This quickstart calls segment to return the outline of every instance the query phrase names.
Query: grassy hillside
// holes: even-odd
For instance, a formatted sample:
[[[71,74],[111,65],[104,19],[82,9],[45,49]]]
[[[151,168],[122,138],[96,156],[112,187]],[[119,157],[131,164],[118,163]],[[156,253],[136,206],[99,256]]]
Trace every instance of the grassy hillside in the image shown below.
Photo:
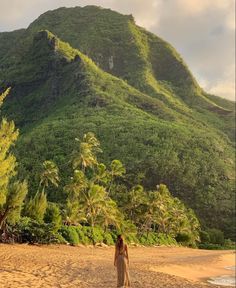
[[[222,228],[228,235],[232,235],[234,206],[233,205],[234,172],[233,127],[233,104],[229,101],[206,94],[198,85],[177,52],[166,42],[136,25],[132,16],[124,16],[110,10],[91,6],[83,8],[62,8],[43,14],[25,30],[10,33],[11,37],[0,34],[0,37],[5,37],[6,46],[10,47],[13,39],[19,39],[19,45],[10,49],[0,46],[0,87],[12,86],[12,90],[3,107],[3,112],[20,127],[21,136],[15,148],[20,164],[21,176],[30,175],[30,193],[34,195],[40,164],[47,159],[53,159],[59,166],[63,183],[70,174],[70,161],[74,146],[75,137],[80,138],[87,131],[93,131],[100,140],[104,151],[100,157],[107,164],[113,159],[120,159],[124,164],[128,172],[125,182],[129,187],[140,182],[146,187],[151,189],[160,183],[165,183],[175,195],[182,199],[195,210],[205,226]],[[51,191],[50,199],[56,201],[65,201],[63,192],[60,188],[56,191]]]
[[[229,126],[228,121],[233,125],[231,117],[224,118],[217,114],[230,113],[231,109],[227,109],[211,98],[206,96],[195,80],[181,57],[170,44],[136,25],[132,15],[126,16],[108,9],[104,9],[94,6],[87,6],[83,8],[78,7],[74,8],[60,8],[43,14],[28,27],[25,31],[21,41],[18,41],[17,47],[10,50],[5,58],[2,62],[8,67],[14,62],[21,62],[22,53],[26,52],[32,40],[34,33],[40,30],[49,30],[63,40],[87,55],[100,67],[104,70],[123,79],[135,88],[156,98],[165,103],[165,105],[178,112],[182,115],[189,114],[189,108],[200,109],[204,109],[203,113],[208,114],[209,110],[215,112],[216,122],[220,121],[223,125],[217,125],[217,129],[221,129],[224,133]],[[230,130],[228,134],[232,139],[234,137]],[[201,114],[197,121],[201,121]],[[214,121],[210,121],[214,126],[215,118]],[[208,117],[211,118],[211,111]]]

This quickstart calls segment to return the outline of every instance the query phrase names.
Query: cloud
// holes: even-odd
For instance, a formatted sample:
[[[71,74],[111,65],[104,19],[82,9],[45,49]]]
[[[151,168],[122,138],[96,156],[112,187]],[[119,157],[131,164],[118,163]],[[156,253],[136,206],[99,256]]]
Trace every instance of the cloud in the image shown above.
[[[230,65],[227,70],[223,73],[222,77],[218,78],[217,80],[211,81],[207,81],[205,77],[205,79],[202,79],[199,75],[199,81],[200,85],[204,86],[207,91],[211,94],[218,95],[223,95],[228,99],[234,100],[236,99],[231,96],[235,94],[235,80],[234,82],[235,74],[235,68],[234,64]]]
[[[0,31],[6,31],[26,27],[41,14],[49,10],[64,6],[67,7],[91,5],[97,5],[115,10],[124,14],[133,14],[138,25],[142,26],[165,39],[173,45],[181,55],[188,65],[193,74],[203,87],[207,91],[232,100],[234,99],[235,73],[234,74],[235,60],[235,0],[49,0],[1,0],[0,21]]]
[[[227,0],[223,1],[219,0],[162,0],[162,11],[159,15],[158,25],[151,27],[153,32],[170,42],[182,56],[192,72],[203,88],[207,91],[231,100],[235,100],[235,92],[234,88],[235,84],[235,26],[233,21],[235,17],[234,0]]]
[[[81,1],[75,0],[49,0],[51,1],[45,0],[0,0],[1,4],[0,15],[0,31],[9,31],[21,28],[25,28],[34,20],[40,15],[46,11],[58,8],[62,6],[66,6],[69,7],[79,5]]]
[[[176,0],[175,2],[181,9],[187,13],[196,14],[200,14],[208,10],[217,9],[221,9],[219,10],[232,8],[234,2],[231,0],[223,0],[225,1],[219,0],[214,0],[214,4],[212,0],[203,0],[205,1],[199,0]]]

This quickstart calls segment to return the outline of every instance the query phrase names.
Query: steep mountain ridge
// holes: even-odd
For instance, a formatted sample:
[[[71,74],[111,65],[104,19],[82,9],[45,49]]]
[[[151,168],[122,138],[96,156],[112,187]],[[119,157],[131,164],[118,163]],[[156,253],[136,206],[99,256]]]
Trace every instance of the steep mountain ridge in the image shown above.
[[[114,11],[94,6],[87,6],[83,8],[79,7],[71,8],[61,8],[44,13],[27,28],[23,34],[22,41],[18,41],[18,45],[10,50],[5,60],[0,58],[1,65],[12,66],[21,60],[22,56],[31,44],[34,33],[43,30],[49,30],[60,38],[87,55],[100,67],[105,71],[121,78],[140,91],[158,99],[171,109],[177,111],[182,114],[190,114],[191,107],[201,113],[198,118],[200,122],[202,118],[202,109],[204,109],[203,114],[211,114],[206,118],[217,117],[216,121],[211,122],[214,124],[219,122],[218,115],[219,113],[221,123],[224,118],[220,115],[226,115],[226,125],[217,127],[225,133],[229,125],[227,116],[234,108],[232,104],[230,109],[222,106],[213,98],[208,96],[199,86],[186,65],[173,47],[155,35],[136,25],[132,15],[122,15]],[[234,133],[227,134],[233,139]],[[232,120],[231,121],[231,130],[233,129]]]
[[[92,6],[82,8],[62,8],[43,14],[25,30],[10,33],[11,37],[4,36],[9,50],[0,50],[0,87],[12,86],[12,90],[5,103],[2,111],[20,127],[21,135],[16,147],[16,152],[20,161],[20,175],[30,174],[31,193],[33,194],[40,163],[46,159],[53,159],[61,168],[63,182],[69,174],[69,163],[74,144],[74,138],[88,131],[93,131],[101,141],[105,152],[100,156],[106,164],[113,158],[121,159],[127,167],[129,185],[139,183],[138,179],[148,188],[153,189],[157,183],[166,183],[174,194],[179,197],[196,210],[203,223],[223,229],[229,234],[231,233],[233,205],[234,151],[230,140],[225,132],[226,127],[232,127],[233,114],[232,109],[233,103],[207,94],[201,90],[181,59],[171,46],[152,34],[135,25],[133,18],[105,9]],[[63,191],[49,195],[54,200],[63,202]],[[11,47],[14,37],[18,40],[18,45]],[[166,63],[164,55],[169,59]],[[103,44],[111,42],[110,46]]]
[[[10,97],[17,101],[17,107],[23,105],[21,109],[17,109],[23,117],[25,123],[25,115],[32,111],[32,115],[36,115],[39,106],[44,109],[43,115],[49,104],[49,100],[55,98],[61,89],[60,84],[60,79],[63,79],[61,67],[77,60],[76,63],[82,57],[86,65],[82,66],[84,70],[87,65],[87,76],[86,78],[89,82],[86,89],[87,92],[90,87],[100,88],[100,95],[116,82],[116,89],[122,90],[117,95],[117,99],[113,98],[113,101],[121,99],[130,104],[152,114],[159,116],[161,119],[184,123],[191,126],[191,123],[200,128],[206,125],[192,115],[192,110],[184,104],[181,109],[177,109],[173,110],[163,101],[149,94],[145,94],[117,78],[105,73],[101,70],[90,60],[78,50],[73,48],[67,43],[63,42],[50,32],[46,30],[42,30],[34,35],[32,42],[28,48],[23,54],[21,51],[21,58],[19,62],[21,66],[21,70],[13,69],[9,69],[7,77],[12,80],[7,84],[13,88],[13,95],[15,91],[27,94],[29,90],[36,90],[35,86],[42,84],[45,88],[42,87],[44,95],[36,97],[25,96],[23,101],[17,95]],[[74,67],[70,73],[77,75],[73,76],[72,81],[78,82],[76,76],[81,79],[83,73],[73,72]],[[95,96],[99,99],[93,100],[99,104],[105,100],[100,96]],[[14,118],[17,123],[18,116],[14,115]],[[64,99],[66,94],[61,93]],[[16,106],[11,103],[11,108]],[[171,98],[174,92],[168,96]],[[75,86],[72,82],[70,87]],[[33,122],[30,115],[30,122]],[[108,95],[107,99],[112,98]],[[18,124],[22,127],[21,123]],[[25,106],[25,112],[23,112]]]
[[[157,99],[153,99],[149,96],[144,94],[117,78],[100,70],[92,61],[78,50],[74,49],[67,44],[61,41],[50,32],[44,30],[35,34],[32,44],[27,51],[23,53],[20,63],[23,68],[20,70],[14,69],[9,71],[7,77],[12,80],[8,84],[12,87],[13,91],[10,101],[10,106],[6,105],[9,109],[17,107],[11,101],[18,101],[17,106],[22,104],[26,109],[28,115],[31,109],[33,114],[37,111],[39,107],[46,109],[47,99],[53,99],[58,101],[57,97],[58,91],[62,90],[60,79],[62,79],[63,69],[71,70],[69,73],[73,75],[72,79],[68,79],[70,87],[77,86],[81,89],[80,82],[85,72],[88,83],[85,89],[88,92],[93,87],[100,88],[100,94],[105,94],[103,85],[111,86],[114,82],[119,91],[117,98],[113,98],[113,101],[125,100],[144,109],[150,110],[148,105],[154,109],[157,108],[154,114],[162,113],[163,117],[167,117],[175,119],[173,112],[160,101]],[[50,82],[47,86],[47,92],[43,97],[33,97],[30,101],[26,96],[29,90],[34,86],[34,93],[37,85],[44,85]],[[98,98],[94,100],[94,105],[102,105],[102,100],[105,104],[106,99],[101,96],[97,96]],[[22,93],[26,93],[23,102],[14,91]],[[24,118],[26,113],[20,112]],[[15,120],[17,123],[17,117],[14,116]],[[67,94],[63,94],[64,99]],[[147,107],[141,105],[145,103]],[[110,95],[105,98],[109,99]],[[129,94],[129,90],[133,92]]]
[[[83,8],[78,7],[72,8],[61,8],[47,12],[42,15],[27,28],[30,32],[42,29],[48,29],[62,40],[70,43],[72,47],[77,48],[94,60],[94,62],[104,70],[127,81],[132,86],[144,92],[149,92],[153,89],[153,94],[159,95],[167,101],[171,101],[165,88],[162,82],[170,83],[179,93],[176,93],[180,98],[175,99],[178,106],[181,105],[181,98],[190,105],[200,104],[211,107],[217,105],[202,95],[202,91],[181,57],[171,45],[155,35],[136,25],[132,15],[122,15],[109,9],[105,9],[94,6],[87,6]],[[66,30],[62,20],[64,16],[68,20],[66,24]]]

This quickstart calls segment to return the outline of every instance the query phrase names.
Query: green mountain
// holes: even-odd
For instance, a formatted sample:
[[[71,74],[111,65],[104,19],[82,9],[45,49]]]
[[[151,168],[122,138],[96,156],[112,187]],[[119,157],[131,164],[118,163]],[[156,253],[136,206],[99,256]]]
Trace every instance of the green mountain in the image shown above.
[[[165,183],[172,193],[194,209],[204,225],[223,229],[228,236],[232,236],[234,205],[234,103],[216,96],[208,94],[201,89],[182,59],[172,46],[155,35],[136,25],[132,15],[126,16],[110,10],[94,6],[87,6],[83,8],[62,8],[44,13],[27,28],[11,32],[0,33],[0,87],[4,89],[10,86],[12,89],[3,106],[3,113],[20,128],[21,136],[15,148],[19,163],[21,176],[30,175],[31,194],[35,193],[39,167],[44,160],[51,159],[57,163],[62,173],[63,184],[70,173],[70,160],[75,144],[74,139],[89,131],[93,131],[101,142],[104,151],[100,157],[106,163],[113,159],[121,159],[129,173],[124,183],[129,186],[139,183],[152,190],[156,184]],[[63,190],[51,191],[49,197],[55,201],[63,201],[64,197]]]

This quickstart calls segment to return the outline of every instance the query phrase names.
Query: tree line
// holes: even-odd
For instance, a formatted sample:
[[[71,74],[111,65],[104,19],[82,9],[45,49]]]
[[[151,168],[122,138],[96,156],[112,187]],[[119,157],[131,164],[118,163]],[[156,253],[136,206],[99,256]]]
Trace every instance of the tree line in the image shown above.
[[[201,236],[210,243],[210,233],[201,231],[200,223],[193,210],[189,208],[177,198],[172,196],[166,185],[160,184],[152,191],[147,191],[139,184],[131,187],[123,180],[126,170],[121,161],[115,159],[108,165],[99,162],[98,156],[102,151],[99,141],[92,132],[86,133],[82,139],[75,138],[75,148],[72,152],[70,161],[72,174],[65,183],[61,183],[59,169],[52,160],[43,161],[37,189],[31,197],[27,196],[28,189],[27,180],[17,178],[17,161],[11,150],[20,132],[15,127],[14,122],[3,118],[0,127],[0,228],[2,235],[2,241],[7,238],[6,234],[10,233],[18,242],[39,242],[44,243],[53,242],[62,243],[69,242],[73,244],[80,242],[86,244],[100,242],[113,243],[117,233],[123,233],[130,242],[138,242],[144,244],[182,244],[195,247],[201,240]],[[48,187],[56,189],[61,185],[65,195],[65,201],[59,202],[49,202],[47,198]],[[8,93],[9,89],[0,96],[0,106]],[[219,236],[220,232],[214,231]]]

